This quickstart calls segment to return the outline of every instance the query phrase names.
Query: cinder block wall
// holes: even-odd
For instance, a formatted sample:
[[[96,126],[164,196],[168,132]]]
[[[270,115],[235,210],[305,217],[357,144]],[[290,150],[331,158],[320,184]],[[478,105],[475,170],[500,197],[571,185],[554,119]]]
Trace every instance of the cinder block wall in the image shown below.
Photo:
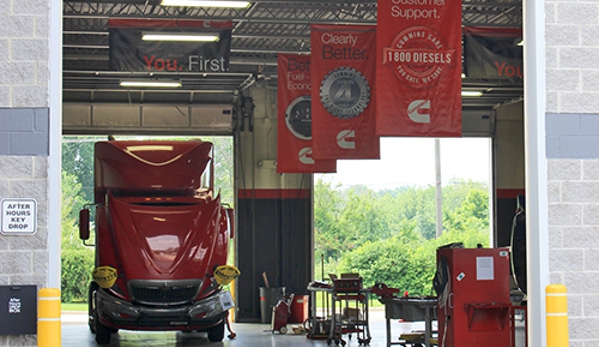
[[[599,225],[599,3],[591,1],[545,1],[547,103],[546,110],[546,138],[548,165],[548,196],[550,265],[550,282],[565,284],[568,290],[569,329],[570,346],[585,346],[596,345],[599,340],[599,333],[596,327],[599,322]]]
[[[49,32],[50,0],[0,0],[0,195],[0,199],[11,198],[34,198],[37,202],[37,232],[33,235],[0,235],[0,285],[34,284],[41,288],[47,286],[48,276],[48,250],[47,205],[48,197],[49,109]],[[0,337],[0,346],[36,346],[36,335],[6,335]]]

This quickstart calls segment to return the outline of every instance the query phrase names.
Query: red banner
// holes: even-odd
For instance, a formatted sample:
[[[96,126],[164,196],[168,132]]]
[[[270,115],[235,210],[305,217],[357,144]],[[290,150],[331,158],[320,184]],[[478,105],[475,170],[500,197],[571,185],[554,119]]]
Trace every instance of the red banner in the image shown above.
[[[327,173],[336,172],[336,160],[314,160],[312,153],[312,133],[311,94],[310,59],[310,55],[284,54],[278,53],[278,130],[277,173]]]
[[[377,94],[376,115],[376,131],[378,135],[383,136],[461,137],[461,1],[455,0],[377,0],[378,12],[376,90]]]
[[[376,64],[376,26],[318,25],[312,24],[311,29],[312,106],[312,127],[313,137],[312,144],[315,158],[358,159],[380,159],[380,142],[375,130],[374,84]]]

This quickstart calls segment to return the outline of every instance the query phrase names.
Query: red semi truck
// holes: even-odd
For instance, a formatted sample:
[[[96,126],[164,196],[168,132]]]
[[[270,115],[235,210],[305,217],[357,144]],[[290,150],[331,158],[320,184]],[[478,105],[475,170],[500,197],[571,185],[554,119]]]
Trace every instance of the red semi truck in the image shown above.
[[[223,340],[228,311],[233,305],[230,293],[221,288],[239,273],[226,266],[229,240],[232,236],[231,211],[222,205],[219,196],[213,197],[213,146],[211,142],[193,141],[107,141],[95,143],[94,155],[95,259],[94,280],[89,287],[89,325],[99,344],[109,344],[112,334],[120,330],[157,330],[206,331],[211,342]],[[80,236],[84,241],[89,239],[89,209],[83,209],[80,215]]]

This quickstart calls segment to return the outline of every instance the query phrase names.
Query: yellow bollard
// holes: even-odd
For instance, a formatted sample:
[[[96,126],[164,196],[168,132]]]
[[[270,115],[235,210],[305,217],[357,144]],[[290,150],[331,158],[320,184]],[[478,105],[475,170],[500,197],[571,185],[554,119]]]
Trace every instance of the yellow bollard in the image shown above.
[[[569,346],[568,326],[567,301],[566,286],[557,284],[555,285],[548,285],[546,288],[546,320],[547,342],[547,347],[565,347]]]
[[[59,289],[53,288],[41,288],[38,293],[38,315],[37,338],[37,347],[61,347],[61,294]]]

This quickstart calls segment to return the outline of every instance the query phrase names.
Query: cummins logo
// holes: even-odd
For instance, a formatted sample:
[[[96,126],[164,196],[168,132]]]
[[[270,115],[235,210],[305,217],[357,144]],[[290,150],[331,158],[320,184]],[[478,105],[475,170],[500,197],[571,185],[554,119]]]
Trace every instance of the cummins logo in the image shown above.
[[[312,149],[309,147],[305,147],[300,150],[298,154],[299,161],[304,164],[310,165],[314,164],[314,161],[312,157]]]
[[[430,100],[414,100],[408,105],[407,111],[409,118],[413,121],[417,123],[430,123]]]
[[[355,131],[353,130],[343,130],[337,134],[337,144],[338,144],[340,148],[347,149],[355,149]]]

